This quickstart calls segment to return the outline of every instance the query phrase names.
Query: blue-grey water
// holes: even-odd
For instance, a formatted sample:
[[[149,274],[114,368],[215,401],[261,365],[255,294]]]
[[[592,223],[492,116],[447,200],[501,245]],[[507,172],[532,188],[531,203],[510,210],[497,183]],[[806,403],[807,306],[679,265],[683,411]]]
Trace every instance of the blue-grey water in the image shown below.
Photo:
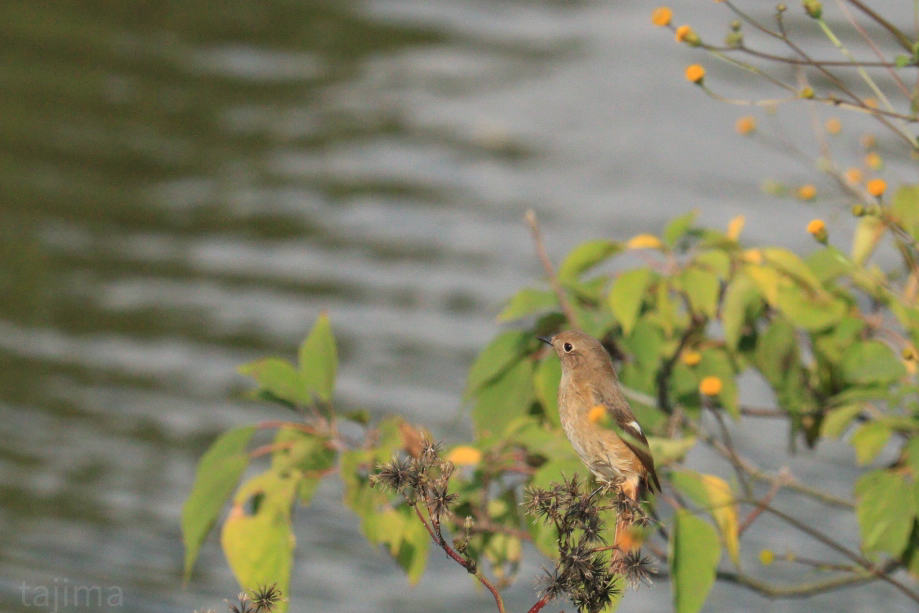
[[[100,587],[104,610],[163,611],[221,610],[238,590],[214,537],[207,542],[189,585],[182,586],[179,517],[198,459],[214,436],[226,428],[285,414],[239,399],[247,384],[235,368],[265,354],[291,357],[320,310],[329,311],[341,350],[338,406],[405,415],[453,442],[470,431],[461,394],[469,362],[500,329],[493,316],[514,289],[537,282],[542,274],[522,217],[527,208],[537,211],[555,260],[586,239],[659,232],[669,218],[696,208],[703,223],[722,227],[738,213],[747,216],[746,239],[811,250],[806,221],[823,214],[834,232],[850,227],[844,201],[828,197],[811,206],[774,198],[760,190],[762,180],[812,181],[812,169],[735,135],[733,121],[752,111],[715,102],[683,79],[686,64],[703,60],[711,82],[732,95],[763,96],[738,73],[675,43],[671,33],[649,25],[652,4],[586,0],[292,0],[47,2],[8,0],[0,4],[0,597],[3,611],[52,611],[77,584]],[[330,478],[310,508],[296,512],[297,549],[291,611],[493,611],[491,598],[435,552],[421,584],[409,590],[396,564],[361,540],[355,519],[340,503],[340,485]],[[735,434],[744,451],[774,470],[789,462],[797,475],[847,497],[856,470],[848,447],[839,443],[789,460],[781,424],[743,423]],[[771,601],[720,583],[706,606],[709,611],[907,611],[907,601],[887,586],[872,586],[801,601]],[[745,544],[744,567],[780,582],[800,579],[800,567],[756,568],[760,547],[830,555],[766,519]],[[720,38],[731,17],[715,2],[675,7],[678,19]],[[827,532],[853,531],[854,519],[788,495],[782,501]],[[529,608],[540,557],[532,552],[508,598],[510,611]],[[621,611],[668,610],[670,586],[665,582],[625,598]],[[791,134],[809,122],[805,108],[779,117]],[[715,470],[713,459],[701,452],[690,459],[696,467]],[[770,397],[753,381],[746,392],[763,403]]]

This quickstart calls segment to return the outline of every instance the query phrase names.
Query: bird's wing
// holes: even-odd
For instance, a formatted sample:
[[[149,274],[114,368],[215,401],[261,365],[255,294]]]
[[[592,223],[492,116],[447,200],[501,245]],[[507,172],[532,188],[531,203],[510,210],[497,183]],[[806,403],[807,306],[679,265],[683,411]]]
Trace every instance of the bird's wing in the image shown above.
[[[597,402],[605,407],[613,422],[616,433],[635,455],[647,473],[646,479],[649,489],[653,490],[662,491],[655,469],[654,462],[646,437],[630,409],[628,403],[619,391],[607,392],[594,386],[594,395]]]

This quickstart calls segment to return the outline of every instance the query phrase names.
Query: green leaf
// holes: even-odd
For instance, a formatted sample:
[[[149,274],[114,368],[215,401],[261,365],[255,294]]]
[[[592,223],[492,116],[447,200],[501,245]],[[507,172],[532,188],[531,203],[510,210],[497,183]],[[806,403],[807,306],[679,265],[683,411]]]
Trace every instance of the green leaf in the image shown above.
[[[682,470],[671,473],[671,481],[675,488],[708,511],[717,524],[722,539],[734,563],[739,566],[739,526],[737,508],[735,498],[727,482],[714,475],[698,473],[690,470]]]
[[[532,337],[529,333],[515,330],[502,333],[495,337],[479,355],[469,371],[465,395],[467,399],[484,385],[496,378],[508,369],[519,358],[525,354]]]
[[[916,491],[918,497],[919,495],[919,435],[913,434],[905,446],[907,453],[907,461],[917,480]],[[917,513],[919,513],[919,506],[917,506]],[[919,500],[917,500],[917,505],[919,505]]]
[[[888,442],[891,435],[891,429],[884,424],[877,422],[868,422],[861,425],[855,432],[852,439],[852,443],[855,450],[857,465],[864,465],[874,460]]]
[[[397,551],[393,554],[396,560],[405,572],[410,584],[417,584],[423,574],[427,561],[431,540],[427,530],[415,514],[412,508],[400,507],[401,512],[406,516],[404,527]]]
[[[680,277],[682,288],[686,295],[693,311],[702,314],[711,319],[715,318],[720,289],[720,284],[715,273],[698,267],[690,266],[684,270]]]
[[[893,197],[891,205],[891,212],[898,224],[915,239],[919,238],[919,185],[904,185],[897,190]]]
[[[760,250],[764,260],[770,264],[777,270],[792,278],[796,281],[808,287],[812,292],[823,292],[824,288],[810,267],[798,256],[789,250],[778,248],[765,248]]]
[[[786,285],[780,283],[775,303],[776,307],[796,325],[810,331],[820,331],[836,324],[845,317],[848,311],[848,306],[847,302],[828,293],[815,294],[809,288],[799,285]]]
[[[525,288],[516,293],[497,317],[497,321],[502,322],[513,321],[548,310],[558,308],[558,302],[555,293],[551,291]]]
[[[624,334],[630,334],[639,314],[647,290],[653,279],[651,271],[644,268],[639,268],[622,273],[615,281],[610,292],[609,299],[610,308],[622,327]]]
[[[295,539],[291,527],[291,508],[299,481],[299,476],[293,474],[284,476],[271,470],[252,478],[242,486],[235,497],[232,511],[224,524],[221,536],[221,545],[241,589],[252,590],[261,585],[277,584],[282,593],[288,594]],[[277,608],[281,611],[285,611],[288,603],[284,601]],[[246,506],[253,507],[249,513]]]
[[[698,213],[697,209],[675,218],[668,224],[664,231],[663,236],[665,243],[672,248],[691,230],[695,222]]]
[[[220,510],[235,488],[239,479],[249,462],[246,448],[256,429],[253,425],[227,431],[218,437],[198,463],[194,485],[188,499],[183,506],[181,524],[185,549],[184,577],[188,580],[202,543],[213,526]]]
[[[237,369],[240,374],[254,378],[261,390],[267,392],[270,396],[295,406],[308,399],[304,399],[301,392],[302,388],[301,376],[295,367],[289,362],[280,358],[265,358],[241,366]]]
[[[861,385],[888,385],[902,378],[907,373],[900,359],[885,343],[875,340],[870,340],[854,344],[845,354],[840,365],[843,378],[850,383]]]
[[[903,68],[908,66],[912,63],[913,59],[911,56],[904,54],[898,54],[895,58],[895,66],[898,68]]]
[[[795,328],[786,320],[782,318],[775,318],[759,339],[755,348],[754,358],[756,366],[774,388],[780,388],[784,386],[789,373],[799,377],[800,365],[800,355]]]
[[[685,438],[673,439],[663,437],[647,436],[649,448],[659,472],[661,466],[678,463],[682,462],[687,454],[695,447],[696,442],[696,438],[691,436]]]
[[[322,312],[313,328],[299,349],[299,367],[305,388],[303,393],[310,401],[315,393],[323,401],[329,402],[333,394],[338,364],[337,348],[327,313]]]
[[[717,566],[721,552],[720,542],[715,529],[711,525],[684,509],[680,509],[675,513],[669,551],[674,606],[676,613],[697,613],[702,607],[715,581]]]
[[[561,377],[561,371],[560,360],[549,358],[541,361],[537,366],[534,377],[535,395],[544,408],[546,419],[557,427],[561,426],[558,409],[558,388]]]
[[[897,558],[906,547],[916,514],[916,501],[912,487],[902,475],[886,470],[879,470],[865,474],[857,480],[855,487],[857,502],[857,517],[861,532],[863,549],[872,553],[885,552]]]
[[[853,238],[852,259],[856,265],[862,266],[872,254],[875,250],[886,230],[886,225],[879,217],[873,216],[863,216],[858,220],[855,233]]]
[[[646,317],[642,317],[634,327],[625,344],[629,352],[635,359],[636,365],[650,372],[656,371],[661,359],[661,350],[663,343],[663,333],[658,326]]]
[[[534,398],[533,383],[533,364],[528,360],[520,360],[504,373],[481,389],[472,413],[472,418],[479,436],[496,435],[502,433],[509,423],[516,418],[525,415],[529,410]]]
[[[852,420],[862,412],[863,408],[862,404],[847,404],[833,409],[826,414],[821,424],[821,436],[837,439],[847,430]]]
[[[325,438],[293,428],[280,428],[275,438],[275,443],[280,448],[272,454],[272,469],[281,473],[295,469],[299,470],[306,474],[317,476],[334,467],[337,456],[336,451],[329,446],[329,441]]]
[[[716,376],[722,381],[722,388],[717,397],[723,406],[733,418],[738,419],[740,415],[740,411],[736,381],[736,375],[733,364],[724,349],[709,348],[702,351],[702,359],[697,369],[700,380],[707,376]]]
[[[714,273],[718,279],[725,280],[730,277],[731,269],[731,258],[725,250],[721,249],[711,249],[706,251],[701,252],[693,258],[693,263],[695,267]]]
[[[732,281],[727,285],[722,306],[722,322],[724,327],[725,339],[728,345],[733,348],[737,347],[741,339],[748,331],[754,329],[750,323],[754,316],[754,312],[760,308],[763,303],[755,284],[749,276],[742,274],[734,277]]]
[[[561,281],[577,278],[591,268],[621,251],[623,247],[620,243],[603,239],[598,239],[582,243],[569,253],[558,269],[558,276]]]
[[[853,271],[853,266],[851,261],[837,249],[831,245],[821,249],[815,250],[806,260],[807,265],[814,272],[821,284],[830,281]]]

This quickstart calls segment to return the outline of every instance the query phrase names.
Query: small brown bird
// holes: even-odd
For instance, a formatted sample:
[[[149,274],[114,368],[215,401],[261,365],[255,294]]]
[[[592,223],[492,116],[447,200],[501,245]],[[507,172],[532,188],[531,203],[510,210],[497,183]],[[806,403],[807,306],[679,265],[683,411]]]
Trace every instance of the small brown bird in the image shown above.
[[[621,479],[622,492],[630,499],[637,502],[643,487],[652,491],[661,489],[647,440],[619,387],[610,355],[598,340],[580,331],[572,330],[559,333],[552,337],[539,339],[553,347],[561,361],[562,373],[558,391],[558,402],[561,424],[568,439],[579,456],[601,483]],[[624,554],[637,548],[626,532],[627,527],[621,522],[617,525],[616,544]],[[615,430],[604,428],[591,420],[590,413],[601,406],[611,417]]]

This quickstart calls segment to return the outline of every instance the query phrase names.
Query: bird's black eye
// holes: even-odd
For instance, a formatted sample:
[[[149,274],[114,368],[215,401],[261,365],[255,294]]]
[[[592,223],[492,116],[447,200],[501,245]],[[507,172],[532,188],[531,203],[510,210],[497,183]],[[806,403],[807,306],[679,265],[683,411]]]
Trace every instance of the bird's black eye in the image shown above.
[[[564,343],[563,348],[566,353],[570,353],[573,349],[573,347],[571,343]]]

